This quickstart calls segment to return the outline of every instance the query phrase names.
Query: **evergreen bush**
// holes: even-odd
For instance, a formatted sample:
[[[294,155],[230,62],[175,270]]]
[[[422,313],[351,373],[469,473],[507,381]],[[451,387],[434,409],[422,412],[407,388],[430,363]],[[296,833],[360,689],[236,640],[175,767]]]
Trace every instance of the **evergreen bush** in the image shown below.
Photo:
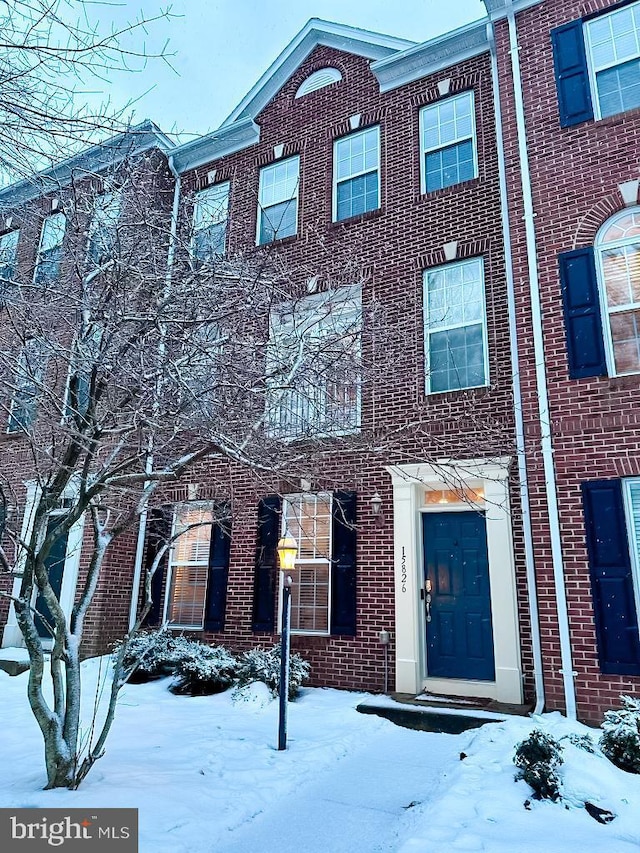
[[[238,662],[228,650],[222,646],[209,646],[192,640],[185,656],[178,663],[176,670],[176,680],[169,686],[172,693],[196,696],[209,695],[221,692],[229,688],[234,682],[238,666]]]
[[[517,745],[514,760],[520,771],[516,778],[525,780],[534,790],[534,797],[538,799],[549,799],[556,801],[560,798],[559,780],[556,770],[563,762],[561,745],[554,738],[538,729],[534,729],[527,739]]]
[[[255,681],[259,681],[267,685],[273,696],[279,695],[281,657],[280,652],[280,644],[275,644],[272,649],[267,650],[259,648],[250,650],[243,653],[240,658],[237,674],[237,683],[239,688]],[[289,700],[293,700],[298,694],[302,682],[308,678],[310,670],[310,664],[303,660],[299,654],[291,652],[290,659],[288,694]]]
[[[640,699],[625,695],[621,695],[621,701],[624,708],[605,712],[604,719],[602,726],[603,732],[599,744],[602,751],[607,758],[620,769],[633,773],[640,774]]]
[[[189,646],[194,642],[182,636],[176,636],[166,628],[142,631],[129,641],[123,662],[125,673],[128,673],[128,681],[132,683],[141,683],[154,679],[170,675],[174,673],[178,664],[188,653]],[[114,656],[118,653],[121,643],[117,643],[114,649]]]

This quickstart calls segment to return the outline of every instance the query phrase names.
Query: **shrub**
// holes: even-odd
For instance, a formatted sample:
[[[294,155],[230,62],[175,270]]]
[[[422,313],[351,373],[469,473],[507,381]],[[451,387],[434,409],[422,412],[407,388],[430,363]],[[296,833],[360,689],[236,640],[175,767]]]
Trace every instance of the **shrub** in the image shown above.
[[[534,789],[534,798],[558,800],[560,796],[559,780],[555,769],[563,763],[560,744],[552,737],[539,730],[535,729],[531,733],[528,738],[517,745],[513,763],[521,769],[516,778],[522,778]]]
[[[259,681],[267,685],[273,696],[279,695],[280,672],[280,645],[276,644],[272,649],[266,650],[258,648],[246,652],[240,657],[237,678],[238,687],[242,687],[254,681]],[[296,698],[302,682],[308,678],[310,669],[309,663],[305,661],[296,653],[291,653],[290,658],[288,694],[289,701]]]
[[[603,733],[600,740],[600,746],[603,753],[614,764],[621,769],[633,773],[640,774],[640,699],[622,695],[621,700],[623,705],[622,709],[605,712],[604,719],[602,725]]]
[[[234,682],[238,666],[238,662],[227,649],[221,646],[212,647],[198,642],[191,642],[187,656],[180,660],[176,669],[176,680],[169,686],[172,692],[178,694],[188,694],[194,696],[209,695],[227,690]]]
[[[180,660],[187,656],[189,645],[194,642],[182,636],[175,636],[166,627],[159,630],[142,631],[130,640],[123,661],[124,671],[129,673],[128,680],[134,683],[140,683],[173,674]],[[117,643],[114,650],[114,656],[119,650],[121,643]]]

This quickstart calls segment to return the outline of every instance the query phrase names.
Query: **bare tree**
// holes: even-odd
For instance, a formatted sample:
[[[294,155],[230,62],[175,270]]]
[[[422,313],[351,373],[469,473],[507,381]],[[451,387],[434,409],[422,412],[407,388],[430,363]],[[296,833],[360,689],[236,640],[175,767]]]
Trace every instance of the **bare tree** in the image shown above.
[[[128,105],[114,109],[107,100],[89,107],[90,93],[107,82],[119,71],[134,72],[152,58],[169,61],[166,45],[148,49],[146,40],[153,31],[152,24],[171,17],[170,7],[159,9],[157,14],[146,17],[142,14],[119,27],[109,22],[110,3],[79,0],[4,0],[0,4],[0,169],[6,180],[33,176],[35,172],[83,148],[89,142],[124,129],[127,124]]]

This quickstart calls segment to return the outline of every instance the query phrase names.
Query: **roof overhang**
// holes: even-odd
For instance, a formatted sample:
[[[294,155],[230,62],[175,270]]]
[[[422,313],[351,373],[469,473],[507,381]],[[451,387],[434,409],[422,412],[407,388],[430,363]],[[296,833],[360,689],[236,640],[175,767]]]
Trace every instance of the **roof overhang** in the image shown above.
[[[246,117],[227,126],[224,125],[217,130],[205,136],[184,144],[175,148],[171,154],[171,160],[176,171],[180,174],[247,148],[259,142],[260,138],[260,128],[251,117]]]
[[[374,60],[380,60],[393,54],[414,46],[415,42],[380,34],[357,28],[312,18],[277,58],[223,123],[223,128],[243,118],[257,116],[282,87],[311,52],[319,45],[326,46]]]
[[[460,62],[488,51],[490,47],[487,29],[488,19],[485,18],[395,54],[372,64],[371,69],[379,82],[381,92],[389,91],[418,79],[425,77]]]

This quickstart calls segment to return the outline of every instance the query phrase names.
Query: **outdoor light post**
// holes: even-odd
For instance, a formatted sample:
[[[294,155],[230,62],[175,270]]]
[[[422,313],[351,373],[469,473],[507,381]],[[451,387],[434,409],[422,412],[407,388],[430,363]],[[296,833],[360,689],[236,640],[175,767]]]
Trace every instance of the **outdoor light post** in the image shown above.
[[[281,624],[281,663],[280,674],[279,709],[278,750],[285,750],[287,737],[287,719],[289,672],[290,642],[289,628],[290,614],[290,603],[292,576],[286,573],[294,569],[297,556],[297,544],[294,538],[287,535],[279,540],[277,548],[281,570],[283,574]]]

